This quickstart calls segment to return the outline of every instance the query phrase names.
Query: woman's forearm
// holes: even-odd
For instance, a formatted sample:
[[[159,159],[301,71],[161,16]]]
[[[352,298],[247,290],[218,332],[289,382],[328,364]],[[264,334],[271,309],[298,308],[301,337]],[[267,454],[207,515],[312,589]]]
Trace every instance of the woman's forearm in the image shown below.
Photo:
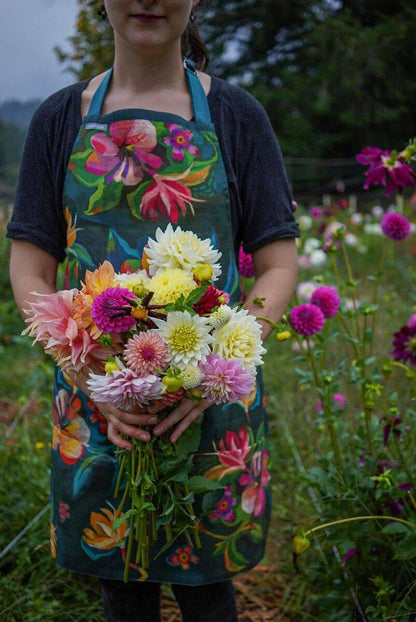
[[[264,316],[275,322],[279,320],[285,311],[294,293],[296,284],[296,270],[292,269],[275,267],[269,269],[260,276],[256,281],[248,296],[246,307],[250,313],[256,316]],[[262,337],[264,341],[273,329],[272,325],[265,321],[259,320],[262,326]],[[263,299],[263,307],[251,302],[256,298]]]

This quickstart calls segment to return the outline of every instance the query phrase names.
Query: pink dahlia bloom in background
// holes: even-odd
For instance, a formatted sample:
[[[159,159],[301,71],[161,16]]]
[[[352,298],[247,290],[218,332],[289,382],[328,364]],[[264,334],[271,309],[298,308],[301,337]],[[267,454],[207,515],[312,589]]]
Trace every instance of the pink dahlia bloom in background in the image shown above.
[[[213,285],[209,285],[203,295],[198,302],[193,305],[193,308],[195,312],[202,316],[202,315],[210,313],[216,307],[220,306],[219,298],[224,295],[224,292],[215,288]]]
[[[220,450],[218,453],[218,457],[221,464],[227,467],[223,473],[223,475],[238,470],[245,469],[247,460],[250,454],[252,447],[250,444],[248,429],[243,427],[239,429],[238,433],[228,430],[226,433],[225,439],[220,439]]]
[[[159,377],[151,374],[144,377],[137,377],[132,370],[121,365],[119,371],[103,375],[91,374],[87,382],[88,386],[91,391],[91,398],[96,402],[107,402],[122,410],[128,410],[137,406],[142,407],[157,399],[162,392],[164,387]]]
[[[254,277],[254,268],[253,264],[252,255],[246,253],[240,245],[238,261],[238,269],[241,276],[246,278],[250,278]]]
[[[312,218],[316,220],[320,219],[324,214],[324,209],[315,206],[309,208],[309,213]]]
[[[64,370],[79,370],[86,365],[94,364],[94,359],[107,358],[113,351],[92,342],[90,336],[86,330],[79,327],[73,318],[74,314],[73,298],[77,291],[72,289],[45,295],[38,295],[35,301],[28,303],[30,308],[26,310],[27,316],[26,322],[29,326],[22,332],[35,338],[33,343],[40,342],[45,349]]]
[[[315,305],[320,308],[325,318],[330,318],[334,317],[337,313],[340,306],[341,300],[337,292],[334,287],[330,286],[319,286],[312,294],[310,300],[311,304]]]
[[[400,214],[393,212],[387,212],[383,217],[381,221],[381,227],[384,234],[389,238],[395,241],[400,241],[404,239],[409,236],[411,232],[411,228],[410,223],[407,218]]]
[[[118,121],[109,125],[109,137],[103,132],[96,133],[92,136],[90,141],[94,151],[89,157],[86,163],[86,170],[96,175],[105,175],[106,184],[113,181],[122,183],[127,186],[137,185],[142,179],[145,170],[153,172],[149,169],[158,169],[162,163],[161,158],[151,152],[157,145],[156,127],[148,120],[130,120],[128,121]]]
[[[367,189],[372,186],[380,184],[386,187],[386,195],[390,196],[394,190],[403,188],[416,186],[416,175],[411,165],[407,164],[400,156],[394,156],[390,150],[383,150],[377,147],[365,147],[356,157],[357,161],[364,165],[369,167],[366,173],[366,181],[363,189]]]
[[[244,488],[242,495],[242,508],[247,514],[252,514],[254,518],[260,517],[264,511],[266,503],[266,496],[264,488],[268,485],[271,477],[267,470],[268,452],[264,450],[255,453],[251,461],[250,469],[246,469],[240,477],[239,482]]]
[[[332,397],[333,406],[336,411],[342,410],[345,408],[346,400],[346,399],[344,395],[339,393],[335,393]],[[320,399],[317,403],[317,404],[316,408],[318,412],[323,412],[323,407],[322,402]]]
[[[393,344],[394,348],[391,353],[395,360],[403,361],[404,363],[408,362],[412,365],[416,366],[416,323],[412,323],[412,325],[409,324],[404,326],[398,331],[394,333],[394,337]]]
[[[322,330],[326,318],[320,308],[313,304],[306,303],[297,306],[292,309],[290,313],[290,322],[295,331],[301,335],[308,336],[318,333]]]
[[[154,331],[146,331],[135,335],[127,341],[124,353],[124,358],[127,365],[132,370],[139,376],[146,376],[150,374],[157,374],[158,370],[164,371],[168,365],[169,359],[169,347],[165,340]]]
[[[200,386],[203,397],[218,405],[225,403],[232,403],[249,396],[254,387],[255,380],[252,373],[243,367],[241,361],[233,359],[224,359],[218,354],[212,354],[207,356],[205,362],[200,365],[203,376]]]
[[[172,148],[172,158],[176,161],[182,161],[184,158],[184,150],[188,151],[192,155],[197,156],[199,152],[198,148],[190,143],[193,137],[193,133],[191,131],[173,123],[167,123],[166,126],[171,135],[163,139],[163,142]]]
[[[132,307],[128,300],[136,299],[128,288],[114,287],[105,289],[93,302],[91,309],[91,315],[97,327],[105,333],[119,333],[127,331],[135,325],[135,319],[130,315]]]

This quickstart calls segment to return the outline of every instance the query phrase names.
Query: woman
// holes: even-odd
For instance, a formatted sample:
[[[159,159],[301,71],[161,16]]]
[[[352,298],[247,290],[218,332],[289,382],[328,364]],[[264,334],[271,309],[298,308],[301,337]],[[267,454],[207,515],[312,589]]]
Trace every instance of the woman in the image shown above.
[[[297,261],[294,239],[298,234],[281,156],[269,122],[261,106],[247,93],[197,69],[191,61],[183,61],[184,47],[201,69],[207,58],[194,23],[197,0],[104,0],[103,5],[115,35],[115,58],[113,70],[56,92],[36,111],[26,140],[13,215],[7,234],[12,238],[11,281],[21,314],[32,292],[49,293],[55,291],[58,262],[65,261],[66,286],[76,287],[85,274],[109,258],[116,270],[127,270],[139,260],[148,237],[171,223],[211,240],[222,253],[223,276],[217,287],[228,290],[233,300],[239,300],[235,259],[241,242],[253,256],[256,278],[250,299],[265,298],[262,314],[276,321],[285,310],[295,287]],[[126,413],[106,404],[93,404],[82,374],[65,377],[57,370],[54,389],[52,461],[52,549],[59,565],[72,571],[95,575],[102,580],[106,620],[159,621],[159,583],[171,582],[185,620],[206,622],[220,618],[225,622],[237,620],[231,577],[256,565],[263,556],[270,511],[270,476],[268,470],[267,430],[260,374],[256,391],[247,402],[217,407],[184,399],[162,423],[151,413]],[[202,548],[194,550],[184,536],[161,554],[162,539],[156,544],[148,571],[131,564],[128,584],[121,583],[123,568],[123,528],[112,529],[117,501],[112,495],[117,472],[116,447],[131,448],[124,435],[148,441],[151,435],[142,427],[150,426],[156,436],[169,429],[172,443],[203,412],[202,439],[195,460],[197,472],[215,477],[225,485],[222,499],[207,497],[201,528]],[[247,308],[256,315],[258,308],[251,302]],[[263,338],[269,334],[269,324],[263,325]]]

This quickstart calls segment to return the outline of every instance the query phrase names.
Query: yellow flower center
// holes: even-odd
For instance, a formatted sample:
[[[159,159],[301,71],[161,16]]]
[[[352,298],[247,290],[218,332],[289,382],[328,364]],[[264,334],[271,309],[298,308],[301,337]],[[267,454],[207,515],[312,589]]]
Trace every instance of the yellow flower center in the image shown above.
[[[171,347],[175,350],[181,352],[188,352],[193,350],[198,342],[198,338],[196,333],[192,326],[182,326],[175,329],[171,334],[169,340]]]

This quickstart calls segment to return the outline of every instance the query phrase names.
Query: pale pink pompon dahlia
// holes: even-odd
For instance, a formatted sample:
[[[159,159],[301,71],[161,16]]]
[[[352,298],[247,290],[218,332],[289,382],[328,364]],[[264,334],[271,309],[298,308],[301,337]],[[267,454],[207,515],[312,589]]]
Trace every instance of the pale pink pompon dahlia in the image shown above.
[[[119,371],[103,375],[91,374],[87,384],[91,391],[91,398],[97,402],[107,402],[122,410],[129,409],[136,406],[143,406],[158,398],[164,388],[160,378],[154,375],[150,374],[144,377],[137,377],[132,370],[121,365]]]
[[[306,303],[297,306],[292,309],[290,313],[290,322],[295,331],[301,335],[308,336],[318,333],[322,330],[326,318],[320,308],[313,304]]]
[[[156,374],[158,370],[164,370],[167,366],[169,359],[169,349],[166,341],[154,331],[149,331],[136,334],[127,341],[126,347],[124,353],[124,358],[127,365],[139,376],[145,376],[149,374]]]
[[[93,344],[87,330],[79,327],[73,318],[74,312],[73,299],[77,289],[59,291],[51,294],[37,294],[37,298],[33,301],[28,303],[29,307],[26,311],[27,317],[25,321],[29,326],[22,332],[35,338],[33,343],[39,342],[62,368],[68,370],[80,370],[83,366],[92,364],[94,359],[107,358],[113,351],[105,348],[98,344]]]
[[[212,354],[207,356],[205,362],[200,365],[203,376],[200,387],[202,390],[202,396],[215,404],[232,403],[249,396],[254,387],[255,378],[253,373],[243,367],[242,363],[236,359],[225,359],[217,354]]]

